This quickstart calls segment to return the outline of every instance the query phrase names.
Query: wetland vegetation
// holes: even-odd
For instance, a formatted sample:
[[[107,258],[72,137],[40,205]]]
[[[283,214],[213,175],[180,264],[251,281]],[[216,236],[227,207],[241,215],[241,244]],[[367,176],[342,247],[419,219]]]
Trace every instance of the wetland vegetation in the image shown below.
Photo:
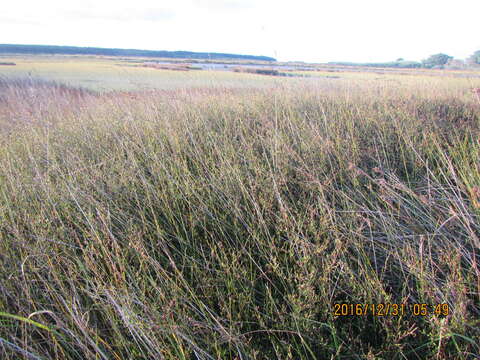
[[[13,57],[16,66],[2,67],[0,83],[0,354],[3,359],[472,359],[480,352],[480,102],[477,91],[480,81],[477,73],[411,70],[378,73],[357,71],[309,71],[309,78],[283,78],[223,71],[177,71],[115,65],[119,60],[78,57]],[[334,304],[406,304],[402,314],[335,316]],[[414,304],[429,304],[428,314],[415,313]],[[438,304],[448,305],[448,314],[434,311]]]

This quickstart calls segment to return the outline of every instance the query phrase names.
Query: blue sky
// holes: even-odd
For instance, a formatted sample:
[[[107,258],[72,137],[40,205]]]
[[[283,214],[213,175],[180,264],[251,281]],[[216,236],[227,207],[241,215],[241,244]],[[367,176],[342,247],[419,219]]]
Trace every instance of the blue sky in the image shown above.
[[[3,2],[0,17],[0,43],[66,45],[130,48],[158,50],[178,50],[224,52],[273,56],[282,61],[297,60],[312,62],[341,61],[389,61],[401,57],[412,60],[420,60],[434,53],[444,52],[457,58],[465,58],[480,48],[480,30],[478,25],[480,10],[480,0],[458,0],[454,1],[434,0],[405,0],[401,1],[381,0],[352,1],[348,0],[325,1],[303,0],[288,1],[220,0],[138,0],[134,1],[114,0],[42,0],[16,0]]]

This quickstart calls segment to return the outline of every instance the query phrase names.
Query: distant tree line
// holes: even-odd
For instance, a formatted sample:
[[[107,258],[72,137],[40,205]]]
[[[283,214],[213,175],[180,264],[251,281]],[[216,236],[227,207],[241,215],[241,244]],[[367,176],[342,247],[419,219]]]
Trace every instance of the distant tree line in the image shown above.
[[[402,60],[393,61],[389,62],[364,63],[348,62],[329,62],[328,64],[334,65],[347,66],[357,66],[368,67],[391,68],[419,68],[423,66],[420,62],[410,61],[406,61],[402,59]]]
[[[59,55],[93,55],[114,56],[137,57],[169,58],[184,59],[215,60],[244,60],[267,61],[276,61],[275,58],[264,56],[218,53],[195,52],[185,51],[159,51],[128,49],[87,47],[62,46],[40,45],[24,45],[0,44],[0,54],[36,54]],[[465,60],[457,59],[443,53],[434,54],[420,62],[416,61],[407,61],[402,58],[389,62],[362,63],[352,62],[330,62],[327,64],[343,66],[355,66],[389,68],[451,68],[453,69],[480,66],[480,49]]]
[[[222,53],[191,52],[189,51],[158,51],[129,49],[107,48],[85,47],[63,46],[37,45],[24,45],[0,44],[0,54],[37,54],[60,55],[93,55],[114,56],[137,57],[172,58],[186,58],[212,60],[218,60],[222,59],[227,60],[233,59],[238,60],[274,61],[276,61],[275,58],[265,56],[245,55]]]
[[[452,68],[450,69],[473,67],[480,65],[480,50],[478,50],[466,60],[458,59],[454,59],[453,57],[443,53],[434,54],[420,62],[414,61],[406,61],[402,58],[399,58],[395,61],[389,62],[367,63],[345,62],[328,62],[333,65],[352,66],[374,67],[391,68],[422,68],[435,69]]]
[[[458,69],[472,67],[476,67],[480,65],[480,49],[473,54],[465,60],[459,59],[455,59],[451,56],[441,53],[433,55],[426,59],[422,61],[422,66],[426,68],[443,68]]]

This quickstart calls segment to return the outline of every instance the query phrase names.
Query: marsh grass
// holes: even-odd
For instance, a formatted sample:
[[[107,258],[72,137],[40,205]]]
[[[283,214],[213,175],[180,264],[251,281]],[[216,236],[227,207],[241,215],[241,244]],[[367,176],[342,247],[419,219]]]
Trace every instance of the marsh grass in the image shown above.
[[[15,62],[16,66],[6,66],[0,67],[0,76],[12,78],[30,77],[39,78],[66,84],[73,87],[82,87],[100,93],[114,91],[127,91],[157,89],[170,90],[192,88],[263,88],[271,86],[274,81],[262,76],[245,73],[235,73],[224,71],[205,71],[192,69],[188,71],[181,71],[177,69],[186,64],[172,64],[169,69],[167,65],[161,69],[136,65],[132,66],[131,59],[105,58],[81,56],[17,56],[8,58],[0,58],[0,61]]]
[[[333,80],[296,86],[279,86],[272,90],[208,89],[98,94],[38,81],[0,81],[0,214],[0,353],[4,359],[274,359],[471,359],[480,352],[480,244],[479,105],[462,79],[448,85],[437,80],[412,82],[410,78],[401,84]],[[450,315],[413,316],[409,310],[402,316],[333,316],[333,303],[448,303]]]

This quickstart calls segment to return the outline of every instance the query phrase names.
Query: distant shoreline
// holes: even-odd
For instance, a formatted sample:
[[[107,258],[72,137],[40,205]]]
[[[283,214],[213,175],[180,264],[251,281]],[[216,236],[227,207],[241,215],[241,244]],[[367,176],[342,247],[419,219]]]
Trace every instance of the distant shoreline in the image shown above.
[[[196,59],[233,60],[231,59],[239,60],[276,61],[275,58],[264,56],[235,54],[210,52],[173,51],[155,50],[121,49],[115,48],[81,47],[72,46],[34,45],[0,44],[0,54],[37,54],[60,55],[94,55],[117,56],[140,57],[187,59]]]

